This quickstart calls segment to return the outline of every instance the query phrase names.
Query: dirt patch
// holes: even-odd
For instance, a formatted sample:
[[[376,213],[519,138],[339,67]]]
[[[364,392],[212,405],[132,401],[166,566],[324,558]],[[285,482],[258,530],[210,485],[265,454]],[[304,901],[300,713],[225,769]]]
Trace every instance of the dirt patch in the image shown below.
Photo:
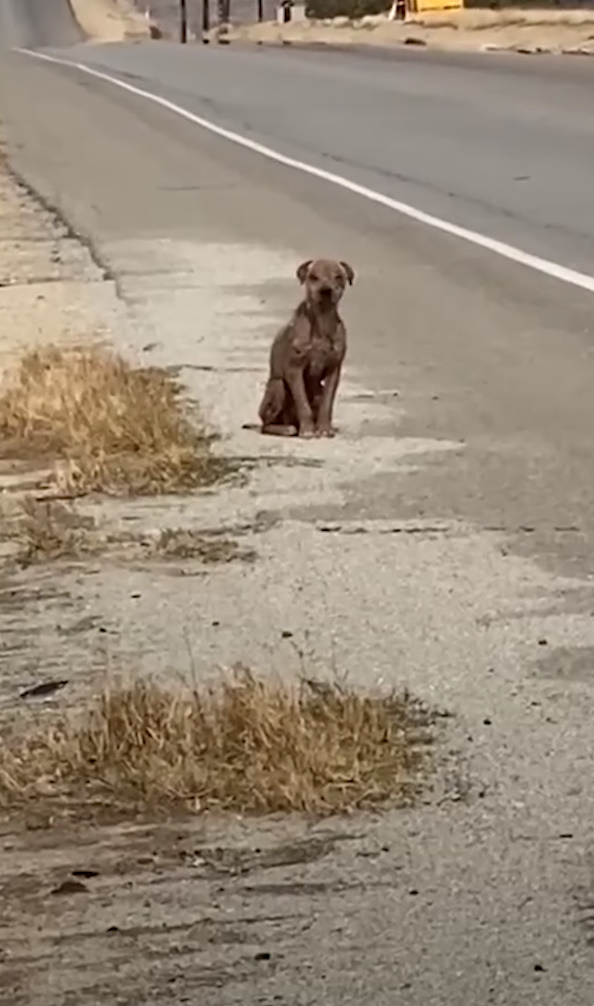
[[[417,45],[446,50],[508,50],[524,52],[567,52],[594,53],[594,11],[509,10],[468,10],[413,16],[402,22],[390,21],[387,15],[369,16],[354,22],[345,17],[316,21],[296,21],[286,26],[271,22],[233,27],[231,31],[231,38],[262,43],[402,46]]]
[[[328,822],[314,828],[297,821],[286,822],[273,831],[265,820],[255,822],[248,838],[241,825],[227,818],[205,831],[201,818],[149,827],[142,824],[105,829],[25,830],[4,843],[0,876],[2,900],[0,1001],[11,1006],[56,1006],[104,1003],[134,1006],[138,1003],[219,1003],[226,993],[236,993],[232,1001],[253,1002],[256,992],[286,975],[287,985],[292,979],[291,970],[306,972],[311,922],[322,913],[321,926],[330,932],[350,915],[349,890],[353,891],[357,908],[379,888],[385,897],[407,899],[396,851],[383,850],[375,822],[368,837],[358,838]],[[267,1001],[291,1001],[289,996],[271,992]]]
[[[169,374],[156,368],[135,369],[111,350],[96,348],[66,350],[50,346],[28,352],[5,378],[0,395],[0,458],[57,459],[54,481],[60,491],[78,494],[91,491],[112,494],[157,494],[187,491],[213,483],[229,472],[229,464],[211,453],[212,436],[205,431],[198,418],[180,398],[181,390]]]
[[[368,695],[341,684],[306,679],[295,685],[260,678],[242,667],[212,685],[171,691],[152,681],[140,680],[108,689],[85,713],[69,716],[38,729],[14,725],[0,752],[0,798],[8,809],[40,801],[87,817],[90,806],[102,805],[151,809],[167,806],[191,811],[230,810],[255,814],[296,811],[325,815],[411,798],[418,789],[421,769],[426,765],[431,735],[431,716],[407,694]]]
[[[68,560],[79,561],[99,556],[114,562],[144,562],[152,560],[171,562],[196,560],[203,564],[227,563],[234,560],[253,561],[257,555],[253,549],[240,546],[235,537],[221,529],[166,528],[148,532],[119,531],[102,527],[92,515],[82,513],[71,504],[57,500],[26,494],[5,499],[0,511],[0,555],[24,569],[35,564],[52,563]]]
[[[40,561],[53,561],[65,558],[79,557],[96,551],[97,547],[93,537],[94,521],[79,514],[71,507],[49,500],[38,500],[30,496],[24,496],[0,524],[0,533],[12,546],[12,554],[20,565],[27,566]]]
[[[156,537],[141,542],[144,553],[166,560],[178,560],[197,559],[204,563],[222,563],[237,559],[252,561],[256,556],[255,550],[247,548],[240,548],[236,541],[220,532],[198,532],[182,528],[171,528],[160,531]]]
[[[85,35],[93,42],[113,42],[122,41],[128,38],[151,38],[151,24],[150,20],[142,16],[134,6],[132,0],[70,0],[74,14]]]

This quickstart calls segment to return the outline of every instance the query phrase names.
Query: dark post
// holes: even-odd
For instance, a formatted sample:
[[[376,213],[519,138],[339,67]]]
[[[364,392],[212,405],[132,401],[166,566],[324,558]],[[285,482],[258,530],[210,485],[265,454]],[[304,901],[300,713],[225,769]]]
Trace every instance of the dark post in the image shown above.
[[[202,22],[203,42],[205,45],[210,40],[206,37],[210,29],[210,21],[209,0],[202,0]]]
[[[263,0],[257,0],[257,19],[259,23],[263,22]]]
[[[187,0],[180,0],[180,40],[181,44],[187,44]]]
[[[230,19],[230,0],[218,0],[218,19],[219,27],[227,27]]]

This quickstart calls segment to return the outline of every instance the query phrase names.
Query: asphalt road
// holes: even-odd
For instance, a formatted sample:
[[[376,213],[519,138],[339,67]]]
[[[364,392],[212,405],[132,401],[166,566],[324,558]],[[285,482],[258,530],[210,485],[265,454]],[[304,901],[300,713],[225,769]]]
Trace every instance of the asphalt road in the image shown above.
[[[528,66],[512,55],[469,57],[397,54],[388,59],[360,53],[356,59],[347,53],[265,50],[185,51],[165,47],[103,48],[92,54],[80,53],[90,65],[120,75],[193,111],[289,155],[323,167],[432,213],[587,272],[594,257],[594,215],[587,212],[592,203],[590,165],[594,156],[591,107],[592,71],[588,62],[568,64],[546,55]]]
[[[591,1006],[594,996],[591,938],[592,627],[594,560],[594,398],[592,392],[594,294],[406,217],[331,183],[257,155],[104,80],[5,51],[0,59],[2,113],[13,166],[64,214],[115,276],[133,311],[154,312],[160,290],[159,320],[171,362],[197,358],[201,316],[178,306],[188,274],[201,289],[200,262],[215,297],[258,297],[286,309],[285,262],[326,253],[351,261],[358,275],[345,307],[350,333],[349,370],[388,410],[343,442],[396,444],[401,437],[433,449],[430,459],[402,470],[379,465],[371,472],[355,461],[342,506],[291,504],[294,520],[373,520],[462,521],[477,532],[479,545],[454,567],[448,558],[424,568],[421,593],[415,571],[422,558],[408,550],[410,589],[400,584],[401,567],[345,565],[335,589],[346,591],[343,624],[352,620],[346,587],[389,611],[372,659],[387,660],[379,651],[400,616],[385,600],[400,589],[401,637],[419,635],[414,672],[467,717],[494,789],[456,816],[426,819],[405,840],[431,899],[425,904],[353,897],[345,907],[345,926],[362,930],[351,972],[333,961],[333,940],[327,935],[323,961],[312,948],[311,981],[288,968],[284,1002],[401,1002],[407,1006],[467,1006],[479,1002],[515,1006]],[[567,267],[588,272],[594,257],[591,169],[594,152],[594,72],[589,61],[399,53],[381,55],[146,44],[52,49],[62,59],[80,61],[286,155]],[[0,1],[2,37],[12,44],[59,44],[34,16],[14,27],[16,5]],[[546,637],[523,637],[519,597],[536,609],[545,596],[552,616]],[[448,625],[437,621],[453,595],[458,606]],[[495,644],[485,642],[498,619],[506,624]],[[476,596],[483,605],[475,620],[466,618]],[[493,528],[502,533],[505,544],[491,549]],[[264,261],[270,281],[253,279]],[[391,953],[405,975],[396,982]]]

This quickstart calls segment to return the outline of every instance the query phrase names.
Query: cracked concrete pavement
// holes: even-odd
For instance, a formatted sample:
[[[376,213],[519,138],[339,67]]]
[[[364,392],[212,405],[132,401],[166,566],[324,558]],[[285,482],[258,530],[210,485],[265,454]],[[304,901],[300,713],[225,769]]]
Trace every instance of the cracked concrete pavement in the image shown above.
[[[200,674],[239,659],[265,671],[339,668],[360,684],[402,684],[451,713],[441,737],[442,764],[426,801],[407,811],[340,822],[214,822],[57,835],[52,829],[4,835],[1,1002],[31,1006],[104,1002],[307,1003],[500,1004],[504,1006],[590,1006],[594,989],[591,940],[593,888],[591,830],[593,595],[590,426],[591,295],[549,280],[239,149],[104,83],[6,53],[0,57],[0,90],[11,164],[87,244],[102,278],[93,288],[93,304],[118,348],[139,359],[177,368],[223,439],[219,449],[249,461],[247,484],[169,502],[139,502],[126,507],[125,519],[143,528],[166,524],[232,530],[257,551],[256,562],[205,569],[190,562],[178,570],[100,565],[48,571],[48,583],[66,606],[60,615],[25,600],[43,582],[38,572],[19,573],[15,583],[27,660],[9,648],[0,666],[3,698],[9,702],[24,671],[45,658],[92,688],[102,660],[162,674]],[[299,295],[293,273],[298,261],[317,253],[340,253],[358,272],[344,303],[351,349],[337,410],[341,436],[330,443],[268,442],[240,427],[255,414],[270,338]],[[192,106],[209,99],[207,80],[228,76],[224,120],[264,114],[269,135],[283,126],[277,109],[245,98],[260,73],[262,95],[274,79],[308,86],[299,64],[257,65],[247,55],[181,53],[172,46],[87,48],[87,59],[152,81]],[[562,194],[543,185],[530,213],[509,218],[500,204],[461,211],[491,214],[498,224],[581,257],[592,239],[575,231]],[[98,871],[76,896],[51,897],[56,883],[81,866]],[[547,211],[570,220],[562,235],[547,232],[538,213],[548,197]],[[318,56],[310,55],[311,80],[324,71],[346,86],[347,63],[321,70]],[[125,518],[95,503],[97,520]],[[575,156],[585,142],[574,112]]]

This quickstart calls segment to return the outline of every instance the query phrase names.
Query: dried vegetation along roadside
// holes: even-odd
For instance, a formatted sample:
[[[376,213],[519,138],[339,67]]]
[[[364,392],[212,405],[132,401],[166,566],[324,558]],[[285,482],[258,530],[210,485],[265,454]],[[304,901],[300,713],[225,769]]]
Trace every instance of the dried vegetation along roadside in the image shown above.
[[[0,749],[0,805],[12,810],[42,803],[56,816],[66,814],[88,820],[93,814],[168,811],[228,810],[256,814],[298,811],[322,816],[412,799],[419,786],[431,737],[429,713],[406,694],[366,695],[339,683],[328,684],[304,679],[298,684],[267,680],[239,667],[234,674],[208,686],[196,685],[192,691],[142,680],[112,686],[84,713],[24,731],[19,726]]]
[[[170,374],[156,368],[136,368],[109,349],[94,347],[65,349],[49,346],[31,350],[23,355],[14,371],[6,374],[0,390],[0,459],[9,457],[43,461],[54,459],[54,480],[63,493],[147,494],[181,492],[212,484],[229,473],[230,465],[210,452],[213,435],[205,430],[196,410],[180,400],[183,391]]]

